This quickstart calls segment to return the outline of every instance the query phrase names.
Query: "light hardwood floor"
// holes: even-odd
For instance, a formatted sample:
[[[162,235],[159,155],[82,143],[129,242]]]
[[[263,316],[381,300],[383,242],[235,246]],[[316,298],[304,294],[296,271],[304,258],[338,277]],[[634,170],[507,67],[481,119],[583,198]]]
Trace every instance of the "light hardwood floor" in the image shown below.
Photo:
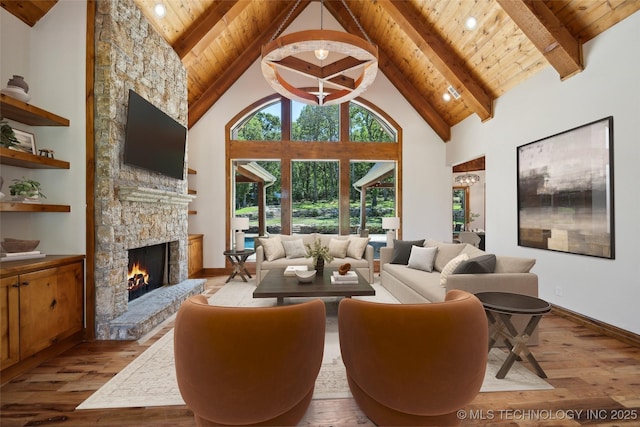
[[[640,348],[626,344],[554,314],[544,316],[540,324],[540,345],[533,347],[533,351],[555,389],[546,391],[482,393],[461,413],[465,417],[461,425],[502,426],[640,426]],[[195,425],[190,411],[184,406],[177,406],[74,411],[75,407],[127,365],[173,326],[171,321],[161,326],[145,342],[97,342],[83,343],[2,386],[0,392],[0,425],[4,427],[13,426],[191,426]],[[330,400],[314,400],[300,426],[374,426],[351,399],[334,399]],[[208,280],[206,293],[214,293],[224,284],[225,276]]]

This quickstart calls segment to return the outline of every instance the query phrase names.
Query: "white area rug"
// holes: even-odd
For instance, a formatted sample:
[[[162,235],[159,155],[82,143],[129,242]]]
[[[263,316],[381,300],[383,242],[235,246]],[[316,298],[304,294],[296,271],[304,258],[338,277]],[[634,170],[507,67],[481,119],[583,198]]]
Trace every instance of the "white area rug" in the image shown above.
[[[88,409],[179,405],[184,404],[177,385],[173,355],[173,330],[171,330],[75,409]],[[317,380],[313,399],[351,398],[345,371],[340,354],[337,321],[337,308],[340,298],[326,298],[327,306],[327,322],[323,363]],[[489,360],[481,392],[536,390],[552,389],[553,387],[516,361],[504,380],[494,378],[507,354],[502,351],[494,348],[489,355]],[[232,306],[275,306],[275,299],[253,299],[252,293],[256,286],[253,281],[246,283],[233,282],[225,286],[210,298],[210,302],[217,305]],[[378,284],[373,284],[377,295],[370,297],[355,297],[359,299],[380,302],[397,303],[394,297]],[[300,300],[296,298],[293,303]]]

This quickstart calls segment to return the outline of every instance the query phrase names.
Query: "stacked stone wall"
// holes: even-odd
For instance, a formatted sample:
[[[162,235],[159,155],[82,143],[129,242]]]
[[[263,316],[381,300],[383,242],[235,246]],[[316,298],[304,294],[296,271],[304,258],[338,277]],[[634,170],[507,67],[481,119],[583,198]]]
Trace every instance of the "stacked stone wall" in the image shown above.
[[[128,264],[128,249],[169,242],[169,284],[176,284],[188,279],[188,207],[183,205],[121,200],[118,193],[120,187],[133,186],[187,194],[187,180],[179,180],[125,165],[123,159],[129,90],[131,89],[186,127],[188,115],[186,70],[177,54],[151,26],[132,0],[98,0],[95,30],[96,41],[95,92],[95,208],[96,239],[95,260],[96,338],[109,340],[109,323],[128,310],[128,299],[126,287]]]

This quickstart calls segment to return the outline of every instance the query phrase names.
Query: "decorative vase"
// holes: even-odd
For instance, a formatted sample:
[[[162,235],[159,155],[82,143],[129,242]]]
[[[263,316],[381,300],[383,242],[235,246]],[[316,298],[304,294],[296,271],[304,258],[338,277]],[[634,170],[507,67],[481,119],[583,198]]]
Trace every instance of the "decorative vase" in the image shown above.
[[[315,269],[318,275],[322,276],[324,268],[324,258],[320,257],[319,256],[316,260]]]
[[[13,77],[9,80],[7,85],[10,86],[17,87],[23,89],[26,94],[29,90],[29,87],[27,83],[22,76],[17,75],[13,75]]]

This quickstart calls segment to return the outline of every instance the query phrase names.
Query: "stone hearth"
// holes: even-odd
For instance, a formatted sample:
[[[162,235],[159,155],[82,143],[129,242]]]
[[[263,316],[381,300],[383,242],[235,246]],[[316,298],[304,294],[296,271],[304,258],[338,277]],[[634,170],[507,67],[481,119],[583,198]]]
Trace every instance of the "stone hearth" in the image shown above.
[[[176,285],[165,286],[131,301],[126,312],[109,322],[110,339],[117,340],[133,340],[138,339],[149,332],[156,326],[176,312],[182,302],[191,296],[203,293],[206,279],[188,279]]]

